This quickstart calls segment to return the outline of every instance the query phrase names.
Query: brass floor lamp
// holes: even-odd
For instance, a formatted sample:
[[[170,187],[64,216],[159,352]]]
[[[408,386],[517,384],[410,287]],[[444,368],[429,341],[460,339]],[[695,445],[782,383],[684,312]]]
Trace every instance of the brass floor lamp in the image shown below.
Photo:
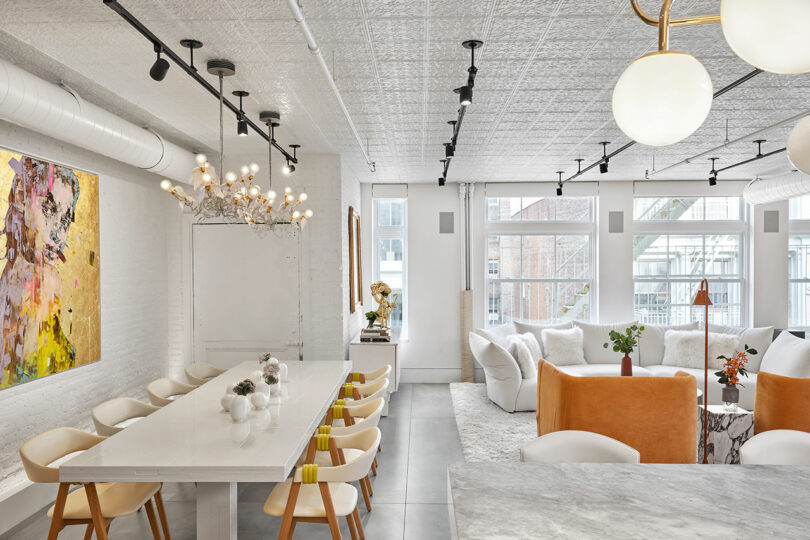
[[[703,419],[703,435],[704,439],[703,458],[702,463],[707,465],[708,433],[708,405],[707,401],[708,395],[708,319],[708,308],[712,303],[709,297],[708,285],[708,281],[704,278],[701,282],[699,289],[697,292],[692,305],[697,306],[704,306],[704,328],[705,332],[704,337],[704,380],[703,403],[704,408]]]

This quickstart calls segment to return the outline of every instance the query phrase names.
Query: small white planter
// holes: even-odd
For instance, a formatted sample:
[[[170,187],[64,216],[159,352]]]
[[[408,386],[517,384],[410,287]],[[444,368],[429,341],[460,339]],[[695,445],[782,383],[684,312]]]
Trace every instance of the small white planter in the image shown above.
[[[284,382],[288,381],[288,367],[286,363],[279,363],[279,375],[280,381]]]
[[[251,406],[249,400],[246,396],[236,395],[233,400],[230,406],[230,413],[233,421],[238,423],[246,421]]]
[[[269,385],[270,389],[270,395],[276,397],[281,395],[281,382],[277,382],[277,383]]]
[[[264,394],[268,396],[270,395],[270,386],[262,380],[262,381],[256,383],[254,393],[260,393]]]
[[[270,398],[268,393],[264,392],[254,391],[250,396],[250,400],[254,408],[258,410],[264,409],[268,406]]]
[[[229,412],[233,399],[237,396],[233,393],[229,392],[222,396],[220,402],[222,407],[224,411]]]

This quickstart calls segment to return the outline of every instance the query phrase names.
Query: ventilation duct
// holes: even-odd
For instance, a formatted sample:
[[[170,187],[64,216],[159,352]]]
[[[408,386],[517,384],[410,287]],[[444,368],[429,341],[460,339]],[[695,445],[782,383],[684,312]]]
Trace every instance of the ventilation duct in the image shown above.
[[[195,167],[194,154],[162,139],[155,133],[126,121],[99,107],[84,101],[76,94],[39,78],[6,61],[0,60],[0,118],[31,130],[86,149],[119,161],[180,182],[188,182],[189,172]]]
[[[745,188],[743,194],[746,202],[754,205],[775,202],[810,194],[810,176],[798,171],[792,171],[787,173],[765,178],[758,178],[749,183]]]

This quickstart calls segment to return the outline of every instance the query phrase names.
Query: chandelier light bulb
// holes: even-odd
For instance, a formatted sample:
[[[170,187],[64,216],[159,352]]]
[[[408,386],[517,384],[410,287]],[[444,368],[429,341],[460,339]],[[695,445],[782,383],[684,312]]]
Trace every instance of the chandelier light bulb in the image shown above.
[[[256,174],[260,169],[259,165],[256,163],[254,162],[249,165],[249,168],[251,172],[251,173]]]
[[[293,219],[298,219],[301,215],[302,214],[298,211],[294,211],[292,214]]]
[[[303,201],[307,200],[308,196],[306,193],[301,193],[299,196],[299,200]]]
[[[313,211],[308,209],[308,210],[305,211],[304,214],[306,218],[310,218],[314,215]]]
[[[249,168],[247,165],[243,165],[240,170],[242,176],[247,176],[249,172]]]
[[[651,146],[667,146],[686,139],[702,125],[710,111],[713,98],[713,91],[711,79],[704,66],[694,57],[686,53],[673,51],[660,51],[640,57],[626,69],[617,82],[613,92],[612,105],[614,117],[619,128],[628,136],[639,143]]]
[[[212,179],[210,174],[208,173],[204,173],[202,177],[203,182],[206,184],[210,184]]]
[[[267,193],[267,198],[272,201],[273,199],[274,201],[277,195],[275,191],[273,190],[269,190]]]
[[[797,74],[810,72],[810,2],[802,0],[721,0],[721,21],[723,33],[728,44],[735,54],[748,63],[764,71],[780,74]]]
[[[195,159],[198,165],[202,166],[207,163],[207,158],[205,154],[197,154]]]
[[[172,187],[172,185],[170,181],[166,179],[165,179],[160,182],[160,186],[162,190],[167,191],[169,191]]]
[[[252,186],[249,191],[252,198],[253,196],[254,198],[258,196],[260,192],[259,188],[255,186]]]
[[[228,185],[232,185],[235,181],[237,177],[236,178],[236,174],[232,171],[230,171],[226,173],[226,182]]]
[[[292,188],[288,186],[284,189],[285,194],[290,194],[292,192]]]
[[[246,195],[247,193],[247,188],[244,186],[242,186],[239,191],[240,194],[242,195]]]

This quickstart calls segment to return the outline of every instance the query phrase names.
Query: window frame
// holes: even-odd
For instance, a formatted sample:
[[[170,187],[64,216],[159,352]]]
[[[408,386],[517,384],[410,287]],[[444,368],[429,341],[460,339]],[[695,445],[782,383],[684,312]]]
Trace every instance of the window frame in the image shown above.
[[[636,220],[634,214],[633,229],[633,237],[655,235],[682,236],[700,236],[723,235],[740,237],[740,249],[739,260],[740,270],[738,278],[708,278],[710,283],[740,283],[740,316],[739,325],[744,327],[748,324],[749,288],[749,230],[748,223],[749,209],[740,196],[740,220]],[[636,311],[636,283],[667,283],[669,299],[671,289],[670,283],[689,283],[700,282],[706,275],[690,277],[686,276],[669,277],[669,273],[663,277],[644,276],[638,277],[635,272],[635,254],[633,260],[633,298],[632,302],[634,319],[638,318]],[[671,320],[671,312],[667,312],[667,322],[657,322],[648,324],[674,324]],[[658,198],[686,198],[677,196],[662,196]],[[635,198],[655,198],[646,195],[633,198],[635,207]],[[712,198],[706,195],[699,195],[694,198]],[[721,195],[717,197],[727,198],[738,196]],[[703,318],[693,318],[693,322]],[[702,248],[705,252],[705,240]]]
[[[402,291],[399,301],[402,308],[402,324],[400,328],[400,340],[407,339],[408,316],[408,197],[373,197],[371,202],[372,212],[372,282],[380,280],[380,240],[402,240]],[[401,200],[403,204],[401,225],[382,226],[378,224],[379,201],[389,201],[391,200]]]
[[[810,219],[791,219],[789,214],[788,225],[788,254],[790,250],[790,238],[794,236],[806,236],[810,237]],[[795,283],[806,283],[810,284],[810,277],[804,278],[791,278],[790,273],[790,265],[788,265],[788,303],[787,307],[788,327],[795,330],[810,330],[810,317],[806,320],[804,325],[792,325],[790,319],[790,314],[791,286]]]
[[[590,221],[544,220],[515,220],[489,221],[489,213],[490,199],[504,198],[497,196],[486,196],[485,201],[486,212],[484,219],[483,251],[484,257],[484,293],[481,304],[484,314],[485,327],[498,326],[512,321],[491,323],[490,318],[490,286],[494,283],[579,283],[589,283],[589,317],[583,321],[593,321],[597,312],[597,251],[596,196],[578,196],[570,198],[588,199]],[[513,278],[492,278],[490,274],[489,241],[490,236],[558,236],[561,235],[572,235],[587,236],[589,242],[590,278],[527,278],[523,277]],[[511,320],[528,320],[523,315],[522,295],[518,311],[519,315]],[[523,243],[521,240],[520,251],[521,265],[523,262]],[[529,198],[529,195],[511,196],[511,198]],[[501,264],[497,275],[501,275]]]

